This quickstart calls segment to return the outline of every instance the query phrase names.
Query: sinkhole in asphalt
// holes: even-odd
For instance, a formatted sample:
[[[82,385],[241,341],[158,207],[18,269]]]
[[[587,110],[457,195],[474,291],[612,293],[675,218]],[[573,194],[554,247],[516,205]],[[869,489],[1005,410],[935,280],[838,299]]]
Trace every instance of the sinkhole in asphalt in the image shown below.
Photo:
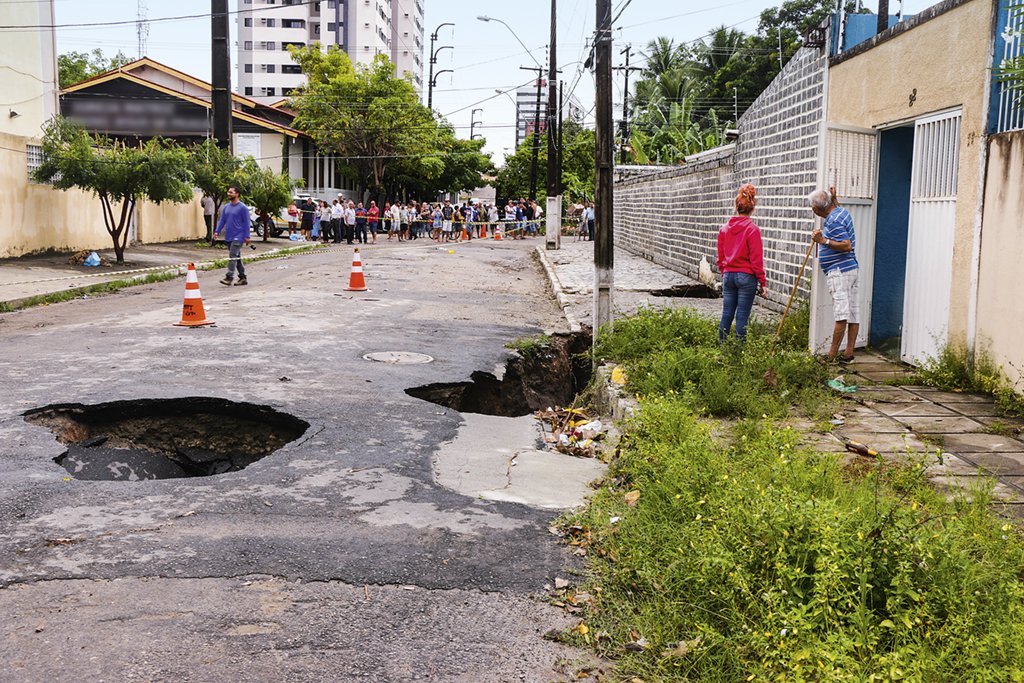
[[[28,411],[23,415],[27,422],[49,428],[68,449],[53,460],[78,480],[131,481],[211,476],[241,470],[302,436],[311,425],[300,419],[266,406],[206,397],[127,400],[96,404],[56,404]]]
[[[592,341],[591,332],[586,331],[551,335],[550,342],[513,355],[507,362],[500,377],[491,372],[474,371],[468,381],[449,383],[434,383],[406,389],[408,395],[462,412],[511,417],[520,417],[548,407],[571,405],[576,395],[590,382],[592,374],[591,362],[585,354],[590,348]]]

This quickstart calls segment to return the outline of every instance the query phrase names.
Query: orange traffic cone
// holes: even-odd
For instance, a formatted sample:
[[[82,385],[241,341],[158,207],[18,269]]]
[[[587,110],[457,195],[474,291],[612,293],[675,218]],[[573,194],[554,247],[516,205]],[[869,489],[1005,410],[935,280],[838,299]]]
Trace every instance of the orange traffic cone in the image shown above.
[[[496,241],[500,241],[504,238],[502,238],[503,227],[499,224],[494,231],[494,235],[493,239]]]
[[[464,227],[463,225],[461,235],[459,241],[466,241],[469,239],[465,225]]]
[[[349,285],[344,291],[368,291],[365,282],[359,249],[355,247]]]
[[[479,227],[479,237],[482,239],[487,237],[487,223],[481,223]]]
[[[197,327],[214,324],[214,321],[206,319],[200,288],[194,264],[189,262],[185,288],[182,320],[174,325],[179,326]]]

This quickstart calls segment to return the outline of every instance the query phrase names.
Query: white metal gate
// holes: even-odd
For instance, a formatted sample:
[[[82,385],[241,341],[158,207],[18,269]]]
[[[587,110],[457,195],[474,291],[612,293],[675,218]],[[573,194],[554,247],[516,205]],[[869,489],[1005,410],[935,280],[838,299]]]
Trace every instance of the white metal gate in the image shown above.
[[[962,113],[958,110],[916,120],[914,142],[901,351],[901,360],[916,364],[936,355],[947,340],[951,290],[959,155],[959,133]]]
[[[822,183],[826,187],[835,185],[839,203],[851,213],[856,239],[856,255],[859,265],[859,287],[861,302],[861,322],[856,346],[865,346],[869,337],[874,263],[878,160],[878,134],[874,130],[832,125],[828,129],[827,134]],[[830,344],[834,325],[832,302],[823,274],[815,257],[811,295],[811,344],[814,352],[826,352]]]

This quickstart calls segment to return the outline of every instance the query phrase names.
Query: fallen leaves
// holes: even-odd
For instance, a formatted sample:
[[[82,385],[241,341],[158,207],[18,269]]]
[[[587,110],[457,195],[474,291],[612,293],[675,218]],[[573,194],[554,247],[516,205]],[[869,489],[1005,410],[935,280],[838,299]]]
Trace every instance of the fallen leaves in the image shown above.
[[[577,457],[593,457],[597,455],[598,443],[606,437],[607,427],[599,420],[590,418],[584,410],[579,408],[550,408],[536,413],[536,417],[550,427],[551,432],[545,436],[545,441],[550,444],[559,452]]]

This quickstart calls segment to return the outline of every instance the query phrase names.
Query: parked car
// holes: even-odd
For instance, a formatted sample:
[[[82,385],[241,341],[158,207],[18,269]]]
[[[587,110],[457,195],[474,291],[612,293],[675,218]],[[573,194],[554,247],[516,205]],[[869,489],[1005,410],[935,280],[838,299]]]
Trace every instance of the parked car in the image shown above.
[[[262,238],[268,228],[271,237],[281,237],[287,230],[288,226],[286,221],[279,217],[275,216],[267,216],[262,219],[250,208],[251,230],[258,236]]]

